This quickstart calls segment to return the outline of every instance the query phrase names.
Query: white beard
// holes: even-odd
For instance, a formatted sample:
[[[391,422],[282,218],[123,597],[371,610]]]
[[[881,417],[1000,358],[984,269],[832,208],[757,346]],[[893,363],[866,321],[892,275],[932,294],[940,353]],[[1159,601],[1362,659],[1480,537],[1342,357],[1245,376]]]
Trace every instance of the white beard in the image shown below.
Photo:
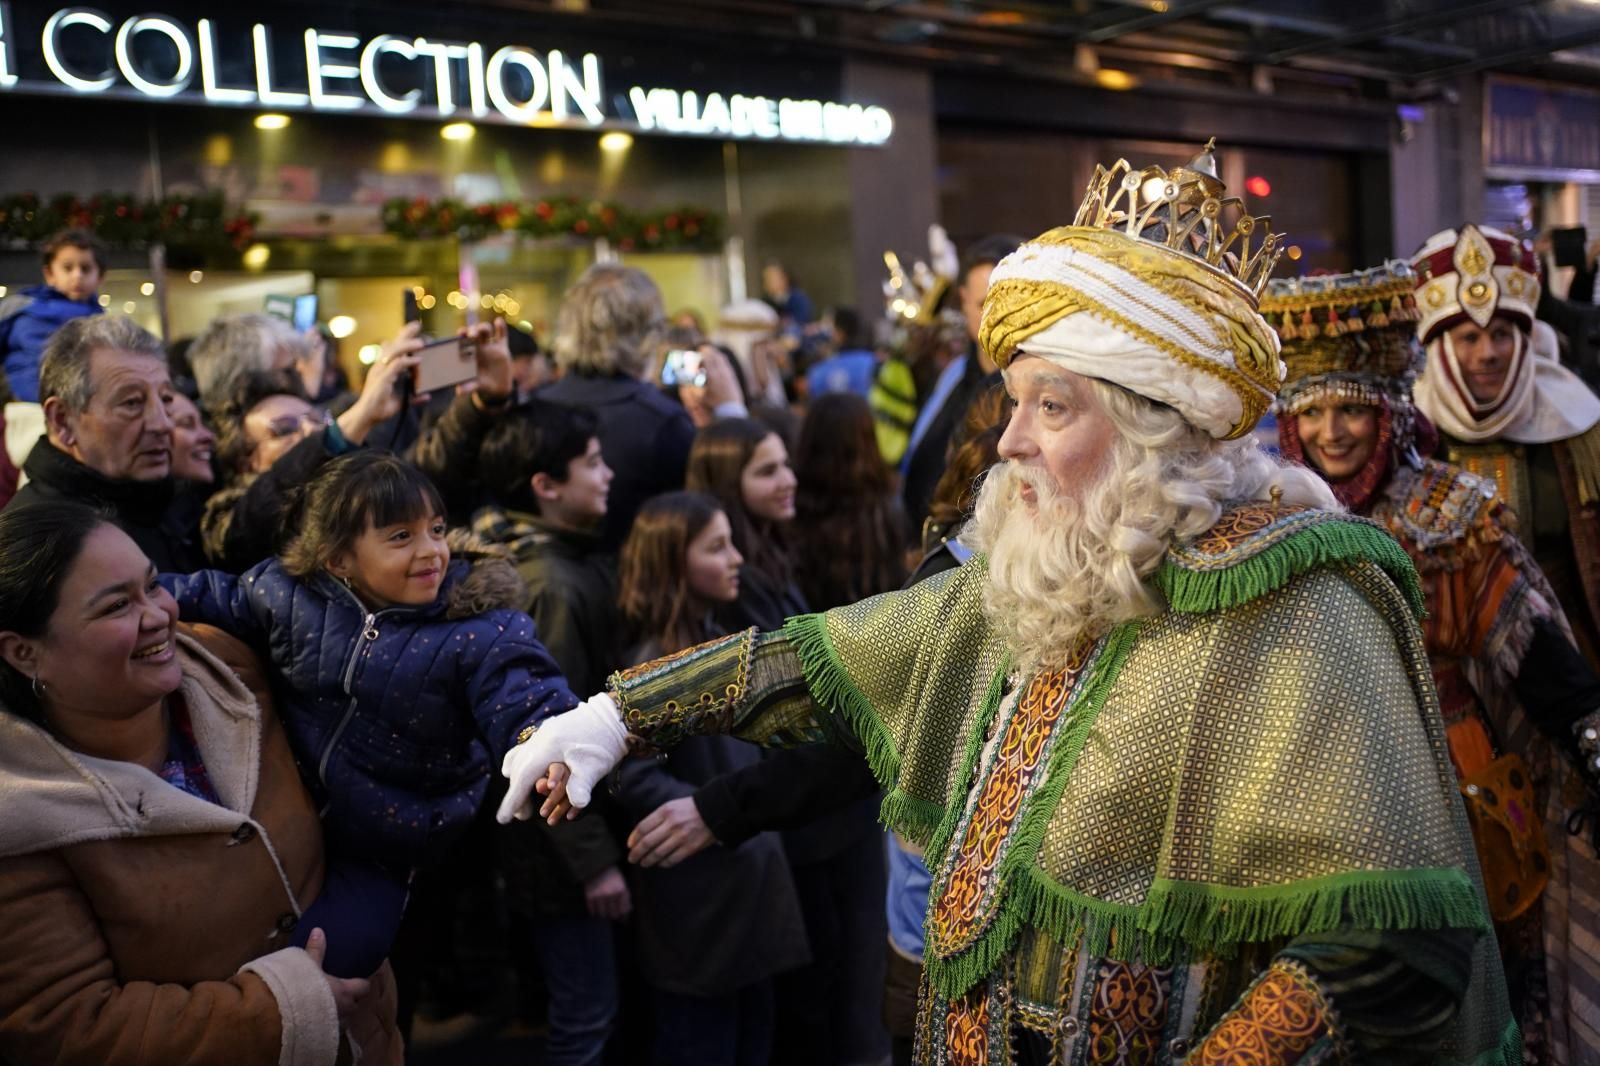
[[[1046,471],[1009,462],[991,471],[980,492],[968,538],[974,548],[988,553],[989,572],[983,607],[990,622],[1000,631],[1021,670],[1059,668],[1081,640],[1099,638],[1119,623],[1154,612],[1159,603],[1146,587],[1132,557],[1111,543],[1122,512],[1124,481],[1114,452],[1107,471],[1078,498],[1061,494]],[[1024,484],[1033,488],[1036,501],[1032,506],[1020,497]]]

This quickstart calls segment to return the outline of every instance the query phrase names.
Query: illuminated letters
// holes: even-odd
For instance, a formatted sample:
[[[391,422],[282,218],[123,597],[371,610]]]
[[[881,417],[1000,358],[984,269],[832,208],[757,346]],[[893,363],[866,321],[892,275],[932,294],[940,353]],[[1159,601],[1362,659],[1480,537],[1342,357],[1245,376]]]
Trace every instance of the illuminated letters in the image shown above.
[[[13,63],[13,54],[11,40],[7,33],[6,19],[9,13],[5,4],[0,2],[0,88],[9,88],[17,84],[18,78],[11,70]]]
[[[137,14],[118,23],[96,8],[75,6],[58,9],[43,22],[38,40],[47,77],[18,75],[18,49],[33,38],[19,36],[9,3],[0,0],[0,91],[57,93],[62,86],[75,92],[131,98],[202,100],[210,104],[450,118],[465,107],[476,117],[520,125],[608,126],[708,137],[880,145],[890,138],[895,123],[887,109],[869,105],[639,86],[607,99],[599,56],[589,52],[540,51],[515,43],[492,49],[477,41],[461,42],[382,34],[370,37],[309,27],[296,30],[303,45],[304,90],[300,85],[300,48],[283,57],[274,55],[270,27],[259,22],[230,31],[207,17],[188,23],[160,13]],[[242,84],[222,85],[223,51],[227,52]],[[24,52],[21,68],[32,72],[37,61]],[[154,34],[172,45],[152,48]]]
[[[161,97],[177,95],[190,83],[193,70],[193,48],[185,28],[164,16],[153,15],[131,18],[124,22],[116,34],[114,50],[118,67],[129,84],[147,95]],[[174,43],[178,56],[178,64],[170,82],[159,82],[146,78],[138,71],[130,50],[131,42],[137,34],[147,31],[161,33]]]
[[[114,83],[115,78],[109,71],[101,78],[83,78],[67,69],[57,53],[57,39],[62,30],[75,25],[86,25],[103,34],[110,34],[111,22],[100,12],[85,8],[67,8],[56,12],[45,23],[42,35],[42,46],[44,59],[51,72],[65,85],[80,92],[89,93],[104,91]]]
[[[258,90],[261,102],[268,105],[295,107],[304,106],[308,101],[308,95],[297,92],[276,90],[271,87],[271,63],[267,27],[259,23],[254,26],[252,31]]]
[[[305,33],[305,44],[309,94],[312,107],[340,110],[358,109],[364,102],[361,97],[328,92],[323,84],[325,79],[358,79],[361,73],[358,67],[341,64],[329,64],[324,61],[323,49],[352,50],[360,45],[360,39],[353,36],[325,33],[309,28]]]
[[[450,60],[467,56],[467,48],[462,44],[432,42],[419,36],[414,43],[415,51],[421,55],[431,56],[434,62],[435,82],[435,92],[439,115],[444,116],[452,115],[457,109],[454,97],[453,77],[450,68]]]
[[[489,61],[487,68],[487,83],[488,93],[496,108],[513,123],[530,123],[550,98],[549,79],[542,64],[529,50],[518,46],[507,46],[496,51]],[[529,74],[532,84],[531,94],[528,100],[520,103],[511,98],[504,82],[505,67],[509,64],[520,66]]]
[[[202,92],[207,100],[225,104],[241,104],[253,101],[256,94],[251,90],[219,86],[217,79],[217,63],[214,30],[210,20],[202,18],[198,22],[198,34]]]
[[[378,75],[377,66],[379,58],[387,52],[413,62],[417,57],[417,52],[412,46],[394,35],[382,35],[372,39],[363,50],[360,62],[360,72],[363,88],[369,98],[383,110],[398,114],[408,113],[416,109],[421,93],[420,89],[414,88],[401,97],[392,96],[386,91]]]

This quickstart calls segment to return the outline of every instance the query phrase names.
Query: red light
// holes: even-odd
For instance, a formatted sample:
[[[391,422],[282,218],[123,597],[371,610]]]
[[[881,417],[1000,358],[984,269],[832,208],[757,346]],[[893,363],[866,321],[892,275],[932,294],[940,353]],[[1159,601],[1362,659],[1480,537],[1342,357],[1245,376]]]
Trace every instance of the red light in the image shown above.
[[[1250,176],[1245,183],[1246,191],[1251,195],[1257,197],[1268,197],[1271,193],[1271,185],[1263,176]]]

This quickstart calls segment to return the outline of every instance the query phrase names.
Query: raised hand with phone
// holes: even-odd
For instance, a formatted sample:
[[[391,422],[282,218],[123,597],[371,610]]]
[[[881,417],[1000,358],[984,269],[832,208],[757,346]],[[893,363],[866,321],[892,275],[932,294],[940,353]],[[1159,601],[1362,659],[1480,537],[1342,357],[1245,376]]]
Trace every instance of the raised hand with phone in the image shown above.
[[[363,444],[375,427],[399,414],[407,404],[407,391],[402,383],[420,362],[417,354],[424,346],[420,323],[408,323],[396,336],[384,345],[382,353],[369,372],[357,401],[336,420],[340,430],[348,441],[354,444]]]
[[[693,375],[690,380],[678,382],[680,400],[696,426],[702,428],[720,417],[741,416],[747,413],[737,376],[726,354],[713,345],[703,345],[696,350],[682,354],[695,356],[697,361],[690,363],[685,359],[685,370]]]

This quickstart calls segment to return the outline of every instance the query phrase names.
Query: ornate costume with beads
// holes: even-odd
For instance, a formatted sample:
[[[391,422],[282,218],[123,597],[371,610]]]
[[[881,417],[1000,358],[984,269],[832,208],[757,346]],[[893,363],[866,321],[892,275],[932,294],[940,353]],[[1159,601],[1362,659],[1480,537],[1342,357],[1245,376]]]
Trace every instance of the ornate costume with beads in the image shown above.
[[[1493,481],[1419,454],[1431,451],[1433,428],[1412,406],[1411,385],[1421,358],[1410,297],[1414,276],[1406,263],[1394,262],[1369,271],[1270,283],[1262,308],[1280,327],[1288,373],[1279,403],[1279,430],[1284,454],[1315,468],[1301,439],[1301,418],[1353,405],[1377,410],[1377,441],[1363,469],[1331,486],[1344,503],[1388,530],[1417,567],[1427,608],[1422,628],[1451,758],[1464,797],[1531,1062],[1600,1062],[1600,1039],[1577,1018],[1580,1002],[1591,997],[1586,976],[1600,960],[1589,953],[1599,927],[1573,904],[1572,887],[1600,875],[1590,844],[1568,833],[1568,818],[1584,798],[1583,780],[1572,754],[1575,724],[1600,706],[1600,684],[1576,649],[1555,594],[1520,539]],[[1398,315],[1364,313],[1387,304]]]
[[[1418,336],[1427,348],[1426,364],[1416,385],[1416,406],[1441,430],[1441,455],[1453,464],[1497,483],[1502,501],[1515,512],[1524,539],[1558,595],[1580,645],[1592,664],[1600,665],[1600,400],[1577,376],[1560,364],[1555,331],[1535,318],[1541,286],[1532,249],[1510,235],[1491,228],[1470,225],[1434,234],[1412,258],[1420,317]],[[1468,321],[1485,330],[1498,317],[1516,327],[1516,344],[1500,394],[1487,402],[1476,399],[1469,386],[1449,331]]]
[[[1088,1063],[1515,1062],[1516,1043],[1482,899],[1414,613],[1420,605],[1415,572],[1391,540],[1371,525],[1336,514],[1257,504],[1230,511],[1204,538],[1172,550],[1156,578],[1172,609],[1084,644],[1062,670],[1019,676],[982,610],[983,558],[901,592],[790,622],[781,634],[738,634],[612,679],[627,728],[655,746],[713,730],[772,745],[831,739],[861,748],[887,790],[883,820],[925,849],[933,871],[917,1061],[942,1064],[1010,1063],[1017,1040],[1044,1038],[1059,1061]],[[1397,986],[1366,987],[1395,957],[1427,960]]]
[[[916,1061],[941,1066],[1024,1063],[1121,1064],[1441,1063],[1505,1066],[1522,1061],[1486,906],[1418,625],[1422,596],[1412,562],[1379,527],[1342,514],[1272,500],[1231,501],[1208,531],[1173,542],[1140,570],[1156,608],[1094,629],[1042,668],[1019,668],[985,600],[991,579],[985,555],[901,592],[788,622],[780,633],[744,632],[613,677],[611,694],[627,729],[652,746],[699,732],[727,732],[768,745],[830,740],[860,749],[886,790],[882,820],[922,847],[933,872]],[[1251,430],[1282,382],[1278,338],[1256,310],[1279,240],[1225,193],[1209,148],[1183,168],[1098,168],[1075,224],[1044,233],[994,268],[979,341],[1002,368],[1021,353],[1169,406],[1221,456]]]

